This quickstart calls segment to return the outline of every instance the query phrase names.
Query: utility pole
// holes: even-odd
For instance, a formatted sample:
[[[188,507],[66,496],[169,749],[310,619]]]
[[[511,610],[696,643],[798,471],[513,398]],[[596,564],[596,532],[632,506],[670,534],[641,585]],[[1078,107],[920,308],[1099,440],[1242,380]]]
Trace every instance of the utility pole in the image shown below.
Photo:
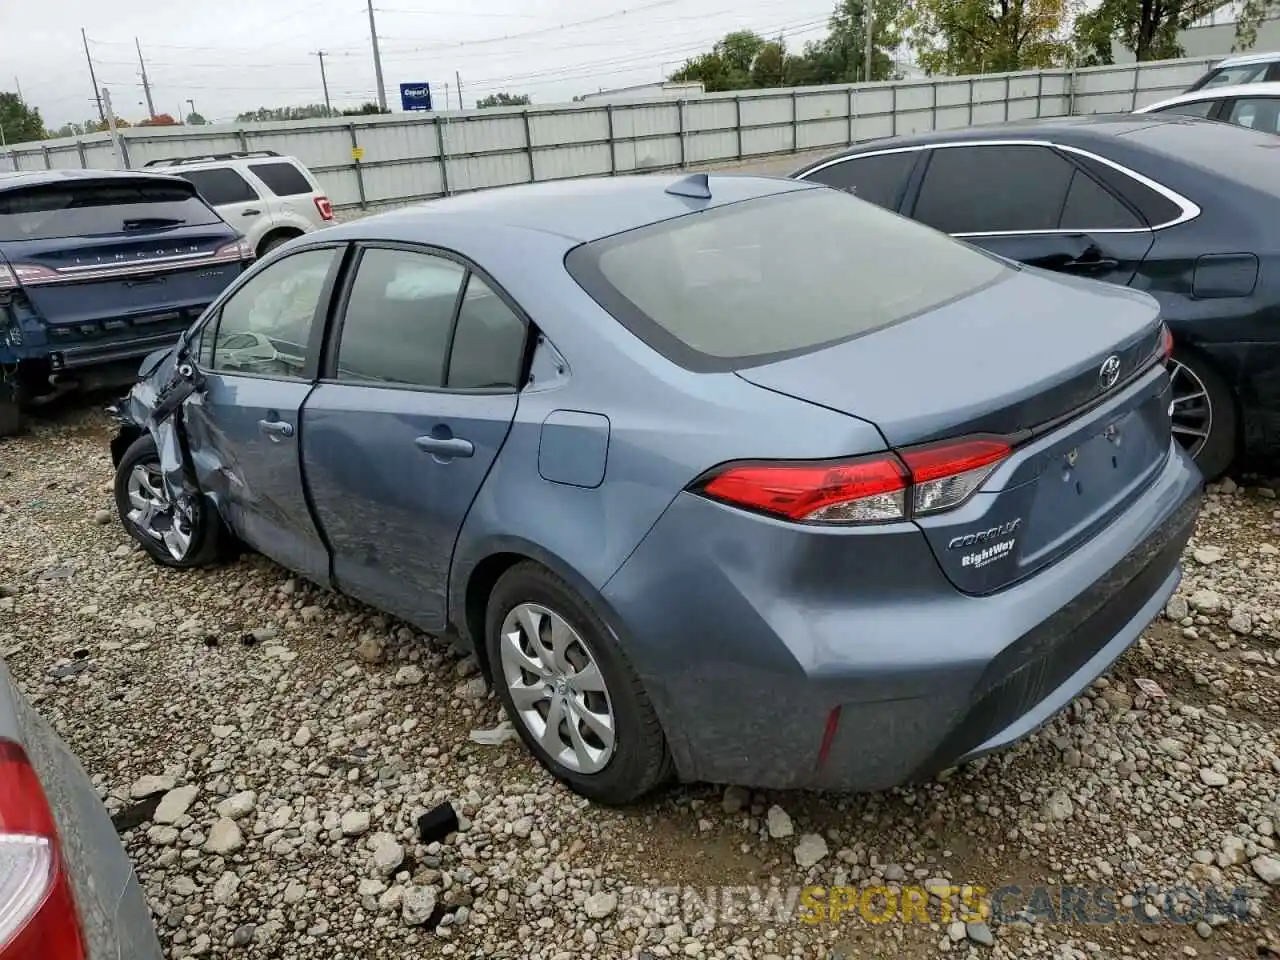
[[[15,85],[17,93],[19,100],[25,102],[22,93],[19,79],[15,74]]]
[[[463,102],[462,86],[459,72],[455,70],[455,76],[457,91],[459,106],[460,110],[465,109]]]
[[[148,110],[148,116],[154,118],[156,115],[151,90],[145,67],[145,63],[140,46],[139,40],[135,36],[135,44],[138,54],[141,73],[141,78]]]
[[[321,50],[314,54],[319,58],[319,62],[326,113],[327,117],[332,116],[332,112],[326,74],[324,61],[325,51]]]
[[[82,40],[91,78],[91,82],[94,90],[94,94],[93,98],[97,105],[101,120],[105,125],[107,118],[99,89],[97,85],[95,72],[87,41],[87,36],[84,28],[81,28]]]
[[[872,5],[872,0],[864,0],[864,17],[865,39],[864,61],[865,65],[865,79],[869,84],[872,80],[873,38],[874,20]]]
[[[381,110],[386,111],[387,107],[386,94],[376,28],[376,24],[372,0],[367,0],[367,6],[370,29],[371,40],[378,94],[378,102]]]
[[[125,168],[124,155],[121,145],[115,116],[111,104],[109,92],[105,87],[101,91],[99,102],[106,116],[106,121],[110,135],[114,154],[119,168]]]

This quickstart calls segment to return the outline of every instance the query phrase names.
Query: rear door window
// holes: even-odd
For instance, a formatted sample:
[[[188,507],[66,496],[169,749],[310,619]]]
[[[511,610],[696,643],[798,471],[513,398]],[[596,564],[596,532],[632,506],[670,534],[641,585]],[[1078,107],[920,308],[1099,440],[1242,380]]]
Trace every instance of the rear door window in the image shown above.
[[[951,234],[980,234],[1015,231],[1026,232],[1056,229],[1076,167],[1048,147],[1016,144],[933,148],[914,209],[915,219]]]
[[[1219,68],[1211,72],[1191,89],[1202,89],[1258,82],[1264,79],[1271,64],[1267,63],[1253,63]]]
[[[974,292],[1015,272],[1007,263],[895,214],[837,191],[816,189],[751,200],[685,216],[579,246],[565,260],[570,273],[596,301],[645,342],[676,363],[695,370],[727,370],[766,362],[866,334]]]
[[[178,174],[195,185],[202,197],[210,204],[216,206],[252,201],[258,199],[257,191],[237,172],[230,168],[212,168],[214,169],[182,171]]]
[[[301,171],[289,162],[269,162],[249,164],[249,170],[257,177],[277,196],[291,196],[314,193],[315,189]]]
[[[1084,171],[1077,169],[1073,176],[1059,223],[1059,229],[1089,231],[1128,229],[1140,229],[1146,226],[1136,214]]]
[[[191,186],[162,182],[119,181],[79,182],[70,180],[0,192],[0,240],[62,239],[146,231],[173,226],[211,225],[223,221]]]
[[[1177,104],[1153,112],[1161,114],[1168,114],[1208,118],[1213,111],[1220,105],[1222,101],[1209,99]]]
[[[902,152],[851,158],[816,171],[804,177],[805,180],[818,182],[849,192],[862,199],[888,209],[897,210],[900,205],[910,176],[920,155],[919,151]]]

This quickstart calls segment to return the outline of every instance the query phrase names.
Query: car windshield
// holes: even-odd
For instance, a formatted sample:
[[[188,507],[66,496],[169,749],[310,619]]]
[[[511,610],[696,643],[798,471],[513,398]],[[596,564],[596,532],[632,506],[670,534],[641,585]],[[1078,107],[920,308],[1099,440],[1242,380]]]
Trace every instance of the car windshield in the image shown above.
[[[676,362],[693,369],[730,369],[802,352],[871,332],[967,295],[1010,274],[1016,267],[933,230],[838,190],[818,188],[738,203],[670,220],[575,248],[565,262],[571,274],[597,301],[646,342]]]

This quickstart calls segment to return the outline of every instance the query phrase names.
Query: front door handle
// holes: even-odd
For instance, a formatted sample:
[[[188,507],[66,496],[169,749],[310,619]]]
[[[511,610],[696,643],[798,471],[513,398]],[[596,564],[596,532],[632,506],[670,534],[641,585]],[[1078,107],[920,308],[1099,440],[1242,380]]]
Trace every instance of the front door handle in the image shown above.
[[[242,212],[242,216],[257,216],[261,215],[261,211],[257,209],[247,209]]]
[[[415,444],[421,451],[432,454],[439,458],[447,458],[470,457],[474,455],[474,446],[471,441],[455,437],[443,438],[428,435],[416,438]]]
[[[291,438],[294,434],[294,428],[292,424],[284,421],[263,419],[257,422],[261,432],[266,435],[274,441],[278,441],[287,438]]]

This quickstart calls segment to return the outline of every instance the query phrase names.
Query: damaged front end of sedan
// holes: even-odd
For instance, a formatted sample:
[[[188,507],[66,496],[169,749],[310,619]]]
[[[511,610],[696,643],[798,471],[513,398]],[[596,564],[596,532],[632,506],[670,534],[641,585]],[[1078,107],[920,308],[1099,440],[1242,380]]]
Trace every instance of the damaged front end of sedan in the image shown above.
[[[141,364],[137,380],[128,394],[106,409],[120,426],[109,444],[113,467],[118,469],[128,450],[140,438],[149,434],[153,440],[159,458],[160,476],[168,502],[190,522],[200,492],[186,432],[185,405],[193,397],[199,398],[204,385],[203,376],[191,359],[189,338],[185,334],[174,346],[148,354]]]

